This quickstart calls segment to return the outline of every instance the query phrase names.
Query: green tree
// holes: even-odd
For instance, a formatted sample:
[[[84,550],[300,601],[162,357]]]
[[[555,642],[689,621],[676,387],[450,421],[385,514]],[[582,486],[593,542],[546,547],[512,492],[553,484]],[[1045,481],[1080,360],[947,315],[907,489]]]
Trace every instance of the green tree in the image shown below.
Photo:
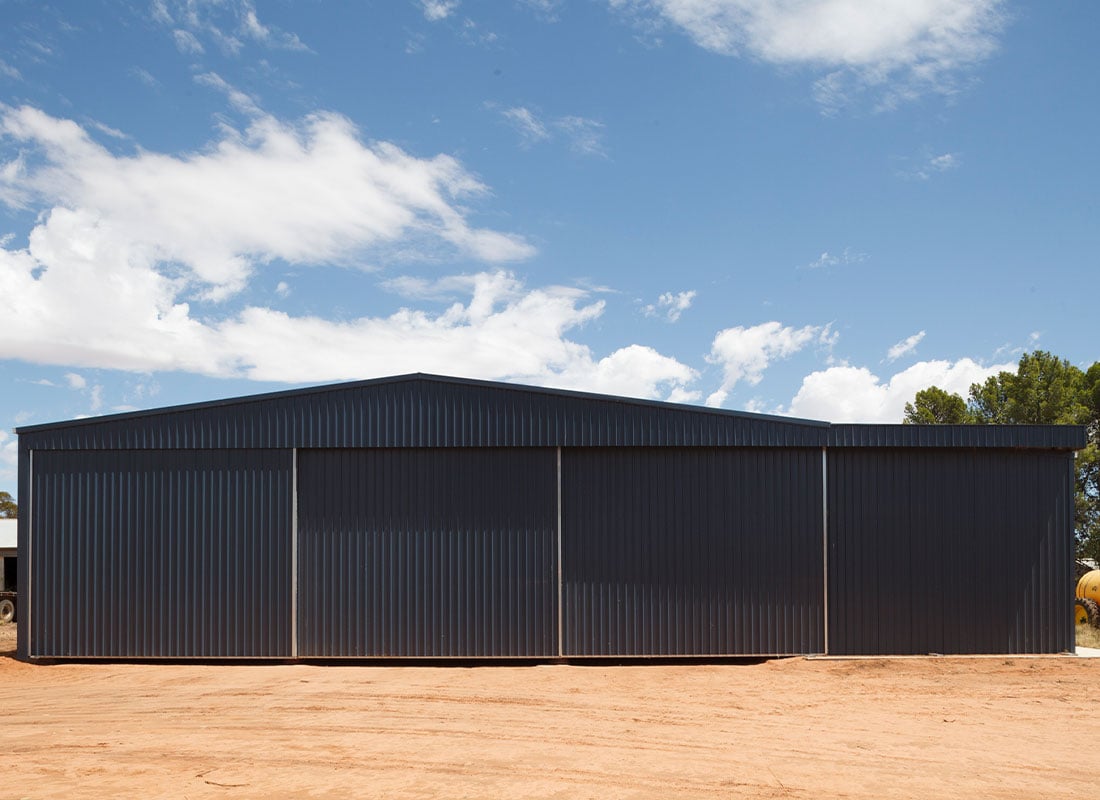
[[[1085,373],[1064,359],[1060,359],[1045,351],[1022,355],[1016,373],[1003,371],[981,383],[970,386],[970,409],[976,421],[994,424],[1087,424],[1088,408],[1085,403]]]
[[[1092,365],[1083,376],[1081,394],[1087,411],[1088,446],[1076,454],[1076,489],[1075,522],[1078,538],[1078,555],[1100,562],[1100,361]]]
[[[1088,558],[1100,563],[1100,448],[1097,443],[1097,436],[1093,434],[1087,447],[1077,453],[1075,463],[1075,528],[1077,536],[1079,557]]]
[[[11,494],[5,491],[0,491],[0,518],[6,518],[10,519],[17,518],[17,505]]]
[[[968,422],[980,424],[1077,424],[1087,426],[1087,446],[1075,455],[1075,528],[1078,556],[1100,560],[1100,362],[1096,362],[1085,372],[1048,352],[1036,351],[1021,356],[1016,372],[1003,371],[981,383],[971,384],[968,401],[934,386],[918,392],[913,402],[906,404],[904,422],[911,424],[942,424],[946,422]]]
[[[904,413],[904,424],[964,424],[974,421],[967,407],[966,401],[956,393],[950,393],[936,386],[918,391],[913,402],[906,403]]]

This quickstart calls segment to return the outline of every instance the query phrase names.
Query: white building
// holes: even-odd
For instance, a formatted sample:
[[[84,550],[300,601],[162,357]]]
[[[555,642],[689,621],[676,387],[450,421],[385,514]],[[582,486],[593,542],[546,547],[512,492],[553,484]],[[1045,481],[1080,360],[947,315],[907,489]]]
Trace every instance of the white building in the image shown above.
[[[11,591],[15,589],[16,579],[17,529],[17,519],[0,519],[0,591]]]

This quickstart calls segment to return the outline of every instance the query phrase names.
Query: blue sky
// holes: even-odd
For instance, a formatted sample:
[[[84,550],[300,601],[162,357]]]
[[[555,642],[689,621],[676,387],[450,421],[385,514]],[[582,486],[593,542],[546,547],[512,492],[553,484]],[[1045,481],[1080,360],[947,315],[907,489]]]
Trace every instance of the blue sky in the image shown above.
[[[957,0],[607,0],[439,0],[344,3],[280,0],[0,1],[0,490],[15,491],[15,426],[317,384],[419,371],[589,390],[839,421],[899,421],[904,403],[930,383],[960,391],[1040,347],[1085,367],[1097,359],[1097,155],[1100,4]]]

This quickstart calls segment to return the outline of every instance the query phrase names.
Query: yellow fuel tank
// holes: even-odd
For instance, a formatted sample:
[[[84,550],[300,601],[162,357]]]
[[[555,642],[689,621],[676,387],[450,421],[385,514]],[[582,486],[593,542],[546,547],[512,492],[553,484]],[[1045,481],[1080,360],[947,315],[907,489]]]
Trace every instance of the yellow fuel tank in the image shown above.
[[[1080,579],[1077,584],[1075,595],[1078,598],[1089,598],[1100,604],[1100,568],[1086,573]]]

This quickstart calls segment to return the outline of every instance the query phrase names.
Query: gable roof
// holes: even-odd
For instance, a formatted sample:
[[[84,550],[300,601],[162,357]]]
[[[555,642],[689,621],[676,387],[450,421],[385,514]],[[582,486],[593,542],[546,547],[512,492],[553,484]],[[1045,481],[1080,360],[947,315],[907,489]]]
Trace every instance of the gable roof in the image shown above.
[[[408,375],[322,386],[17,428],[21,449],[113,449],[359,447],[534,447],[639,446],[898,447],[1016,447],[1075,449],[1085,446],[1085,430],[1079,426],[963,426],[833,425],[826,422],[588,393],[416,373]]]

